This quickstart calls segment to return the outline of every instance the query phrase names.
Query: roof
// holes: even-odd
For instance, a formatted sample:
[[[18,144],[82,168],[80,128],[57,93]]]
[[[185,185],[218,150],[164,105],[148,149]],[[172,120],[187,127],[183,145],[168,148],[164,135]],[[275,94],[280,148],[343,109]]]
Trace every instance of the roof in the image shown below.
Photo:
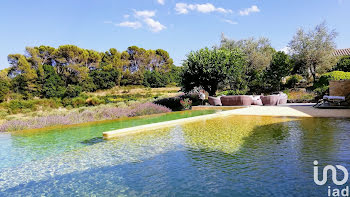
[[[338,49],[333,52],[333,55],[336,56],[341,56],[350,55],[350,48],[346,48],[348,49]]]

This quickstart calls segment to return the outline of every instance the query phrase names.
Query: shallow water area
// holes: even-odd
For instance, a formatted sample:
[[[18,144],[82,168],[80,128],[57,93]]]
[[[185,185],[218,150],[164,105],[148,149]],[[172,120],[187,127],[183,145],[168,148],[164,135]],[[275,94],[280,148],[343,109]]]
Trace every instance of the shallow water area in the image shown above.
[[[0,187],[1,195],[8,196],[65,196],[69,195],[94,196],[204,196],[327,196],[327,186],[317,186],[313,181],[313,161],[318,160],[321,167],[325,165],[342,165],[350,170],[350,123],[350,119],[310,118],[262,117],[256,116],[228,116],[199,121],[165,129],[150,131],[102,142],[98,140],[58,152],[54,154],[5,167],[0,170]],[[6,139],[11,137],[3,135],[0,139]],[[28,152],[36,150],[33,146]],[[94,130],[85,130],[92,133]]]

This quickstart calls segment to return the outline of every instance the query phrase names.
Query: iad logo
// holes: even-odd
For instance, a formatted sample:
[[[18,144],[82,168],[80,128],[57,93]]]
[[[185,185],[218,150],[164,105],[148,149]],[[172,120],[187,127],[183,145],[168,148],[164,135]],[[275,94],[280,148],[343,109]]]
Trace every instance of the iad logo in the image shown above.
[[[328,180],[328,179],[327,175],[329,170],[331,173],[332,182],[336,185],[341,186],[345,184],[348,180],[348,176],[349,176],[347,169],[343,166],[339,165],[334,166],[332,165],[328,165],[323,168],[322,175],[322,180],[319,180],[319,176],[318,161],[314,160],[314,182],[318,185],[325,185]],[[328,186],[328,196],[349,196],[349,185],[342,189],[336,188],[334,188],[332,190],[331,186]],[[339,169],[343,175],[343,179],[338,181],[337,176],[337,169]]]

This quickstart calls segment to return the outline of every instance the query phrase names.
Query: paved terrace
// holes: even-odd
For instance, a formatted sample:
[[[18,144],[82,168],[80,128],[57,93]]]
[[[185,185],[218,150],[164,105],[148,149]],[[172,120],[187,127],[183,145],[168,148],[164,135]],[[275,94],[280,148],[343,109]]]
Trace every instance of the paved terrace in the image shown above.
[[[227,107],[228,111],[223,111],[212,114],[193,117],[151,124],[145,125],[122,129],[106,132],[103,133],[103,138],[108,139],[145,131],[164,128],[178,125],[186,123],[198,121],[212,118],[221,117],[232,115],[264,116],[295,117],[316,117],[339,118],[350,118],[350,109],[321,109],[313,108],[311,104],[286,104],[288,105],[272,106],[260,106],[238,107],[236,109],[232,109],[232,107]],[[194,110],[207,109],[225,109],[225,107],[205,106],[198,106],[193,108]]]

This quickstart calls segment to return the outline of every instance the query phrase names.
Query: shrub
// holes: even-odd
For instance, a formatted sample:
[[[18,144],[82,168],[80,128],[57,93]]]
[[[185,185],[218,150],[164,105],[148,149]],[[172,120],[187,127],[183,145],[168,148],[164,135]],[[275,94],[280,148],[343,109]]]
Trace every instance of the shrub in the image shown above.
[[[8,81],[4,79],[0,78],[0,102],[4,101],[8,94],[10,90],[9,87],[10,85]]]
[[[189,91],[196,87],[202,86],[210,95],[215,95],[216,92],[219,86],[219,84],[223,83],[229,85],[231,89],[246,89],[246,82],[244,73],[246,70],[247,63],[244,54],[238,49],[227,50],[225,49],[215,49],[211,50],[207,48],[205,48],[197,51],[189,53],[186,59],[183,64],[183,70],[181,78],[181,82],[185,91]]]
[[[180,111],[184,109],[185,108],[181,105],[180,101],[186,99],[190,99],[192,102],[192,106],[196,106],[201,104],[201,100],[199,99],[199,95],[196,93],[193,93],[189,94],[185,94],[180,96],[174,97],[165,98],[154,101],[155,104],[158,104],[166,107],[172,110],[173,111]]]
[[[95,70],[90,73],[91,78],[92,76],[93,82],[96,86],[97,89],[109,89],[115,86],[116,84],[115,82],[116,80],[119,76],[119,72],[118,72],[114,69],[109,71],[99,70]]]
[[[296,74],[291,76],[286,77],[286,87],[289,88],[295,88],[297,84],[301,82],[303,79],[304,78],[300,75]]]
[[[180,111],[184,108],[183,107],[180,103],[181,98],[179,97],[171,97],[169,98],[165,98],[154,101],[155,104],[161,105],[166,107],[174,111]]]
[[[168,83],[168,76],[157,71],[146,71],[144,74],[144,80],[143,84],[147,87],[157,88],[161,87],[165,87]]]
[[[223,91],[217,94],[218,95],[245,95],[247,92],[247,90],[225,90],[227,91]]]
[[[96,106],[102,104],[106,103],[105,102],[105,101],[96,97],[91,97],[93,98],[89,98],[86,100],[86,104],[92,106]]]
[[[84,98],[80,97],[75,97],[77,98],[73,98],[71,102],[71,104],[72,104],[74,108],[85,106],[86,103]]]
[[[192,104],[192,101],[188,98],[184,98],[186,99],[180,100],[180,103],[184,109],[190,109]]]
[[[341,80],[350,79],[350,72],[337,71],[333,71],[333,72],[326,73],[322,75],[321,76],[316,82],[313,87],[314,87],[314,91],[319,95],[324,95],[327,91],[329,87],[329,81],[332,80]]]
[[[341,57],[341,58],[336,65],[333,70],[348,72],[350,72],[350,56],[345,56]]]
[[[65,93],[65,85],[63,81],[59,75],[58,75],[54,69],[54,67],[50,65],[45,65],[43,66],[44,74],[44,80],[42,89],[41,93],[44,97],[48,98],[57,97],[63,97]]]
[[[65,94],[66,97],[71,97],[69,98],[77,97],[82,91],[82,87],[77,85],[73,85],[69,84],[67,87]]]
[[[350,72],[337,71],[333,71],[333,72],[326,73],[322,75],[321,76],[319,79],[315,84],[316,87],[328,86],[330,80],[341,80],[350,79]]]
[[[89,109],[83,109],[76,111],[63,115],[52,115],[41,117],[34,117],[30,119],[24,120],[10,120],[1,125],[0,126],[0,132],[5,131],[10,131],[41,128],[50,126],[76,124],[86,122],[102,120],[107,120],[116,119],[122,117],[129,117],[145,115],[161,113],[171,112],[171,110],[163,106],[158,105],[151,103],[144,103],[142,104],[136,104],[129,107],[109,107]],[[77,97],[81,99],[83,98]]]

